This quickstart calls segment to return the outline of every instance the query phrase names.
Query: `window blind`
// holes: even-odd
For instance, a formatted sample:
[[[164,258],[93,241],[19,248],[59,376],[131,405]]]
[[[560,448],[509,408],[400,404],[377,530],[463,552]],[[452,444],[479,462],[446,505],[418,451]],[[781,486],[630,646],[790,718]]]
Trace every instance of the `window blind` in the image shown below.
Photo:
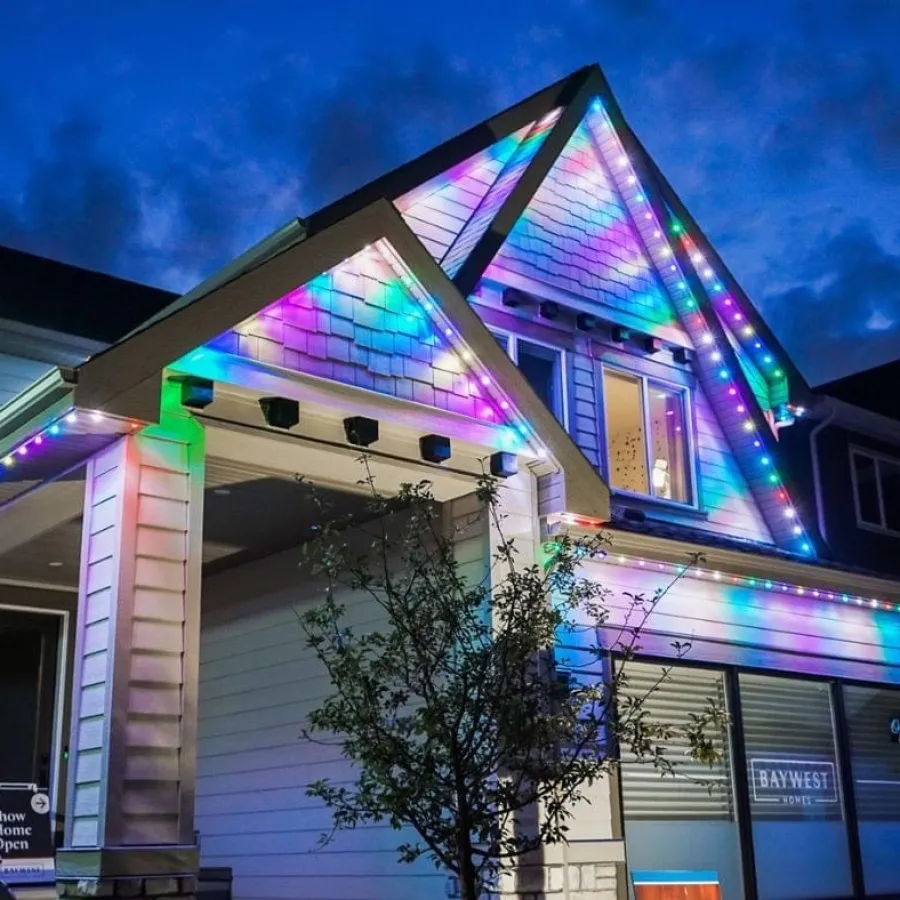
[[[621,780],[625,820],[683,821],[688,820],[735,820],[730,753],[727,737],[716,737],[721,760],[712,767],[690,760],[687,741],[678,738],[660,744],[675,767],[675,774],[662,776],[652,763],[639,760],[627,747],[622,747]],[[702,713],[710,698],[725,705],[724,675],[720,672],[683,667],[673,668],[667,678],[656,688],[662,670],[659,664],[625,662],[625,671],[628,684],[623,694],[645,698],[645,707],[652,722],[678,727],[686,724],[691,713]]]

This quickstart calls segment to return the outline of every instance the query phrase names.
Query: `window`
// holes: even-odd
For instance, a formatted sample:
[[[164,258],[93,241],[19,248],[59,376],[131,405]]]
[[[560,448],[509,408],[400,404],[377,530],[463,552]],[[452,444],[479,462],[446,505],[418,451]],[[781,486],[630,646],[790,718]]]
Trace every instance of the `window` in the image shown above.
[[[879,687],[847,686],[844,690],[844,705],[849,728],[850,751],[864,880],[867,895],[896,894],[900,891],[900,872],[896,864],[896,854],[900,839],[900,748],[895,723],[900,721],[900,690]]]
[[[627,746],[622,748],[621,781],[625,838],[630,871],[647,870],[682,871],[715,870],[725,899],[743,897],[739,832],[735,807],[733,770],[729,734],[712,737],[721,759],[711,768],[689,759],[687,741],[679,736],[660,742],[675,767],[673,775],[662,777],[650,759],[637,759]],[[687,723],[691,714],[701,714],[711,698],[726,707],[725,673],[717,670],[675,666],[664,679],[661,665],[627,660],[623,671],[628,681],[622,693],[644,701],[642,708],[649,723],[676,728]]]
[[[645,377],[605,368],[603,378],[610,484],[615,489],[681,503],[692,503],[686,391]]]
[[[730,726],[722,736],[710,733],[720,757],[710,769],[687,759],[680,735],[651,741],[662,745],[676,769],[664,778],[653,766],[652,757],[638,759],[623,745],[619,770],[628,869],[632,872],[715,872],[723,900],[734,900],[751,894],[742,885],[753,880],[757,900],[821,900],[854,896],[854,871],[862,878],[860,897],[900,897],[900,875],[896,849],[900,840],[900,690],[896,686],[849,684],[829,679],[742,670],[736,667],[706,666],[621,660],[627,679],[619,696],[642,698],[640,713],[645,722],[678,727],[714,699],[731,715]],[[661,679],[663,665],[669,676]]]
[[[852,472],[857,513],[857,523],[862,526],[900,533],[900,462],[852,449],[851,454]]]
[[[739,677],[756,875],[759,900],[800,900],[810,898],[843,897],[852,893],[849,847],[844,818],[830,685],[826,682],[741,673]],[[790,875],[785,877],[787,863]]]
[[[563,372],[563,352],[556,348],[526,340],[514,334],[494,333],[495,338],[515,363],[537,395],[554,415],[565,427],[566,419],[566,402]]]

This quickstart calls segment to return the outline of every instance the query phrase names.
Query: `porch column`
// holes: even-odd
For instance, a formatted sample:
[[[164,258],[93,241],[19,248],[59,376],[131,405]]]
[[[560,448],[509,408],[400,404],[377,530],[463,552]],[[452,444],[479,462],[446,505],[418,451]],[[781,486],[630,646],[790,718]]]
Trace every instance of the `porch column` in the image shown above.
[[[584,790],[585,800],[573,805],[568,834],[568,842],[543,847],[518,859],[516,863],[501,874],[500,895],[502,900],[625,900],[627,890],[624,866],[624,848],[618,811],[618,788],[615,773]],[[488,527],[491,553],[502,538],[514,538],[518,550],[517,565],[527,566],[546,559],[541,544],[536,480],[529,472],[522,472],[500,484],[499,511],[504,518],[499,529],[492,521]]]
[[[203,428],[178,405],[172,385],[164,389],[162,422],[125,438],[93,457],[87,468],[74,668],[67,813],[64,848],[57,855],[57,879],[60,896],[192,897],[195,893],[198,858],[193,825],[195,784],[204,453]]]

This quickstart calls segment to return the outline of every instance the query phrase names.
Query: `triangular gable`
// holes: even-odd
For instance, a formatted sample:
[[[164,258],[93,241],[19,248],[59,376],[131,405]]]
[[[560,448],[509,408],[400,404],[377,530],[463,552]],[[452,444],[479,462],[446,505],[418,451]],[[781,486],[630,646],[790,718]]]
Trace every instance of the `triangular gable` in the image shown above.
[[[473,249],[478,243],[500,209],[507,200],[548,135],[559,119],[562,109],[555,109],[529,127],[526,135],[505,165],[489,191],[441,260],[441,267],[450,277],[454,277]]]
[[[556,297],[587,300],[622,324],[663,336],[678,343],[688,343],[674,306],[655,271],[639,233],[590,132],[586,119],[578,126],[485,273],[501,280],[526,278],[552,289]]]
[[[460,342],[452,327],[442,319],[437,305],[387,241],[381,239],[266,307],[206,345],[209,349],[430,406],[485,423],[502,426],[498,448],[536,457],[540,451],[533,433],[488,372]]]
[[[571,136],[518,210],[518,215],[492,259],[484,263],[481,274],[507,281],[506,275],[524,277],[558,292],[555,299],[592,300],[623,317],[637,317],[649,331],[695,348],[694,366],[700,385],[737,460],[741,472],[775,541],[806,555],[814,549],[781,475],[776,468],[769,404],[762,391],[757,364],[743,366],[718,314],[713,297],[735,304],[735,298],[724,294],[723,280],[705,259],[697,268],[691,260],[684,240],[694,240],[682,223],[669,214],[655,179],[650,176],[643,149],[625,141],[599,96],[572,127]],[[728,323],[732,326],[749,317],[743,309],[734,308]],[[770,367],[775,381],[786,379],[784,370],[775,363]],[[742,337],[734,336],[742,354],[749,356]],[[773,391],[773,379],[763,374],[767,392]],[[755,380],[762,396],[758,401],[751,382]]]

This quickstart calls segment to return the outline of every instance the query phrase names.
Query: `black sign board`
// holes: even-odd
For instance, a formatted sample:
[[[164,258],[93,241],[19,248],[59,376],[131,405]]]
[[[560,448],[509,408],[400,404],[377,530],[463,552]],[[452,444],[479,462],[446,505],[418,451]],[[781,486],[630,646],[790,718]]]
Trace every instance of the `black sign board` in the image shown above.
[[[900,716],[893,716],[889,722],[889,731],[892,743],[900,743]]]
[[[45,789],[40,789],[37,785],[0,783],[0,879],[11,885],[53,882],[55,878],[54,871],[54,858],[49,797]]]

